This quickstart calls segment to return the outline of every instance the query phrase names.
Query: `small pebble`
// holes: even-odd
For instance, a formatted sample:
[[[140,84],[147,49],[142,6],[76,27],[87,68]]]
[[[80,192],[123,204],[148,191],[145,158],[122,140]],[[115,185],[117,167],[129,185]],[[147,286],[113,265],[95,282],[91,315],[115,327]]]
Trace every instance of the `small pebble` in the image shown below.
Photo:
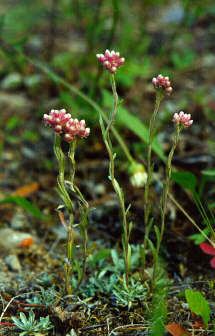
[[[1,82],[1,88],[7,90],[11,90],[20,88],[22,84],[22,76],[18,73],[9,73]]]
[[[20,272],[21,270],[21,265],[17,256],[12,254],[5,257],[5,262],[7,266],[8,266],[11,271]]]
[[[17,231],[9,228],[2,228],[4,229],[0,229],[0,249],[9,250],[11,250],[18,247],[28,247],[32,245],[34,240],[35,240],[32,236],[31,234],[24,232]]]

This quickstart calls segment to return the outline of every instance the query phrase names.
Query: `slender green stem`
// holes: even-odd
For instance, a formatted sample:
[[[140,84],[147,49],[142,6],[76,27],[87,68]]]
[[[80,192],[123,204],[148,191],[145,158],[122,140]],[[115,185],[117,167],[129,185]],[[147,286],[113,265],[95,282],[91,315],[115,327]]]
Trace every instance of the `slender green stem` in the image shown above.
[[[155,134],[156,126],[156,120],[160,105],[161,102],[163,98],[163,93],[159,91],[156,92],[156,97],[154,110],[152,116],[150,120],[149,127],[148,149],[147,154],[147,179],[144,192],[144,219],[145,229],[142,260],[143,270],[144,272],[145,267],[146,257],[146,253],[148,240],[151,229],[152,224],[152,220],[149,220],[151,210],[151,206],[149,196],[149,191],[152,179],[153,169],[153,165],[151,161],[152,151],[152,146]]]
[[[152,288],[154,288],[156,279],[158,265],[158,261],[161,243],[162,242],[165,229],[166,212],[167,208],[167,202],[169,191],[171,177],[172,169],[172,161],[174,154],[175,150],[177,146],[182,128],[180,125],[176,125],[176,129],[175,131],[173,143],[167,159],[166,168],[166,176],[164,184],[163,189],[161,200],[161,226],[159,234],[157,234],[156,253],[155,251],[154,260],[153,271],[152,284]]]
[[[130,256],[129,237],[130,233],[129,226],[127,220],[127,211],[125,207],[125,203],[123,191],[115,177],[115,154],[113,153],[113,149],[110,134],[110,130],[112,130],[113,123],[114,123],[118,108],[118,104],[119,104],[114,75],[111,75],[111,83],[114,101],[113,112],[110,114],[106,129],[104,125],[103,117],[100,113],[100,121],[102,132],[103,138],[109,157],[109,177],[115,192],[118,198],[120,209],[122,220],[122,226],[123,232],[122,236],[123,252],[124,256],[125,270],[126,284],[129,284],[130,260]]]
[[[155,106],[151,119],[150,118],[149,131],[148,149],[147,154],[147,179],[145,187],[144,197],[145,205],[144,218],[145,226],[149,225],[148,224],[151,208],[149,198],[149,190],[152,178],[153,169],[153,165],[151,161],[152,149],[152,145],[154,138],[156,126],[156,120],[160,105],[163,96],[158,90],[156,93],[156,97]]]
[[[83,241],[82,247],[83,249],[83,257],[81,274],[78,283],[78,287],[80,286],[83,281],[86,274],[87,257],[88,241],[88,227],[89,219],[88,221],[89,212],[89,208],[88,203],[85,201],[87,204],[83,205],[80,205],[81,211],[81,213],[80,230]]]
[[[58,167],[59,173],[57,179],[58,191],[61,198],[65,204],[65,205],[69,212],[73,210],[73,204],[71,200],[67,190],[65,186],[65,156],[62,150],[61,145],[61,136],[57,134],[55,134],[54,148],[54,152],[58,162]]]
[[[77,144],[77,140],[73,140],[70,144],[68,155],[71,164],[70,167],[70,179],[71,187],[72,191],[76,193],[76,194],[79,199],[79,206],[81,215],[81,219],[79,225],[83,243],[82,242],[83,250],[83,256],[82,269],[80,278],[78,282],[78,287],[81,284],[84,278],[86,271],[87,250],[88,236],[88,223],[89,205],[78,187],[75,183],[76,163],[75,156],[75,152]]]
[[[73,192],[74,190],[74,179],[76,171],[76,164],[75,157],[75,153],[77,142],[77,140],[75,140],[71,142],[69,148],[68,156],[71,164],[70,165],[70,178],[71,188]]]
[[[166,179],[164,185],[161,201],[161,227],[160,236],[159,249],[160,247],[161,241],[162,241],[165,228],[166,211],[167,207],[167,201],[169,190],[171,176],[172,168],[172,161],[174,153],[178,143],[181,129],[182,128],[178,125],[177,124],[175,133],[172,147],[168,156],[166,167]]]
[[[73,270],[73,265],[74,247],[74,232],[71,219],[70,218],[70,222],[67,228],[67,259],[65,265],[65,272],[66,290],[68,295],[71,295],[72,293],[71,279]]]
[[[73,210],[73,203],[66,189],[65,184],[65,156],[62,150],[61,145],[61,136],[57,134],[55,134],[54,150],[56,157],[58,161],[59,174],[57,180],[58,187],[58,191],[66,207],[69,214],[69,223],[67,227],[67,258],[64,266],[65,270],[65,285],[68,296],[72,294],[71,278],[72,272],[73,251],[74,239],[73,225],[74,221]]]
[[[118,108],[119,101],[117,92],[116,87],[116,85],[114,75],[111,75],[111,85],[113,94],[114,102],[114,106],[112,111],[109,117],[109,118],[106,130],[106,136],[109,133],[110,129],[114,123]]]

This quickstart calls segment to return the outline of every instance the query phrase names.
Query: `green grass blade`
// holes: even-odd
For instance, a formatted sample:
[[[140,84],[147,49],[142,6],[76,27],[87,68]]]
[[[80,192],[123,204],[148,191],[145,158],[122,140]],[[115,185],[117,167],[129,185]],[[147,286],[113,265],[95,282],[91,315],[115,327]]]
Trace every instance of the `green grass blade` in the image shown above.
[[[38,207],[25,198],[20,196],[9,196],[2,199],[0,200],[0,204],[5,204],[10,203],[15,204],[21,207],[26,211],[35,217],[39,219],[45,219],[45,217]]]

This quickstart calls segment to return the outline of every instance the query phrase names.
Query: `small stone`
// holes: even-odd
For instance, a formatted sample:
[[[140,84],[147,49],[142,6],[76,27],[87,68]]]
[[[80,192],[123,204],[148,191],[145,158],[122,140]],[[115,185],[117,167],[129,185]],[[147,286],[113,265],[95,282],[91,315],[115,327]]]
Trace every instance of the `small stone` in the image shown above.
[[[32,107],[32,103],[30,101],[25,95],[20,93],[18,94],[3,92],[4,91],[0,92],[0,108],[1,110],[13,112],[17,114],[17,113],[21,113],[23,114],[28,111]]]
[[[11,271],[19,272],[21,271],[21,267],[18,257],[15,255],[7,255],[9,256],[5,257],[5,262],[7,266],[8,266]]]
[[[15,89],[19,89],[22,84],[22,76],[18,73],[10,73],[12,74],[8,74],[2,81],[1,84],[1,88],[6,90]]]
[[[7,228],[2,228],[4,229],[0,229],[0,249],[7,250],[11,250],[18,247],[27,247],[31,246],[34,240],[34,239],[31,234],[29,234],[25,232],[21,232]]]
[[[94,186],[94,192],[99,196],[104,195],[106,190],[105,187],[105,185],[101,183]]]
[[[22,154],[26,157],[25,158],[33,160],[31,159],[35,159],[36,155],[36,151],[32,148],[25,146],[23,146],[21,150]]]

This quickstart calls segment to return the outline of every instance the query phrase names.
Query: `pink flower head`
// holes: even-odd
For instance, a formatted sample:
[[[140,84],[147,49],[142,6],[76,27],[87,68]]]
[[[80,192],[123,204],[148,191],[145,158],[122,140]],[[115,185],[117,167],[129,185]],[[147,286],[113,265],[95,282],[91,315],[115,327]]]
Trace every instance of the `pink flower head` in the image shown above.
[[[175,124],[179,124],[187,128],[188,127],[189,127],[193,124],[193,120],[191,118],[191,114],[187,114],[182,111],[178,113],[175,113],[173,117],[173,121]]]
[[[76,119],[72,119],[72,118],[65,124],[64,129],[64,140],[68,142],[69,142],[73,141],[76,137],[85,138],[89,136],[90,132],[90,128],[86,128],[86,125],[85,120],[78,121],[80,120]]]
[[[48,114],[44,114],[43,119],[46,125],[47,125],[53,128],[56,133],[62,133],[63,131],[63,127],[68,121],[71,117],[71,116],[68,112],[67,114],[65,109],[57,110],[52,109],[50,113]]]
[[[171,86],[171,81],[170,83],[169,77],[164,77],[163,75],[159,74],[158,76],[153,78],[152,81],[153,84],[156,89],[161,89],[168,95],[170,95],[171,94],[173,90]]]
[[[114,50],[110,51],[107,49],[104,54],[97,54],[96,56],[98,59],[110,73],[114,74],[120,66],[124,64],[125,60],[125,58],[121,57],[119,52],[115,52]]]
[[[213,257],[210,262],[211,267],[214,268],[215,268],[215,247],[207,243],[202,243],[199,245],[202,251],[206,254],[213,256]]]
[[[53,128],[55,132],[59,134],[63,134],[64,138],[65,141],[69,142],[73,141],[76,137],[83,138],[85,138],[89,136],[90,132],[90,128],[87,128],[86,125],[85,120],[83,120],[79,121],[78,119],[74,119],[70,116],[72,115],[68,113],[67,114],[65,109],[60,109],[62,110],[53,110],[48,114],[44,114],[43,119],[46,125],[47,125]]]

